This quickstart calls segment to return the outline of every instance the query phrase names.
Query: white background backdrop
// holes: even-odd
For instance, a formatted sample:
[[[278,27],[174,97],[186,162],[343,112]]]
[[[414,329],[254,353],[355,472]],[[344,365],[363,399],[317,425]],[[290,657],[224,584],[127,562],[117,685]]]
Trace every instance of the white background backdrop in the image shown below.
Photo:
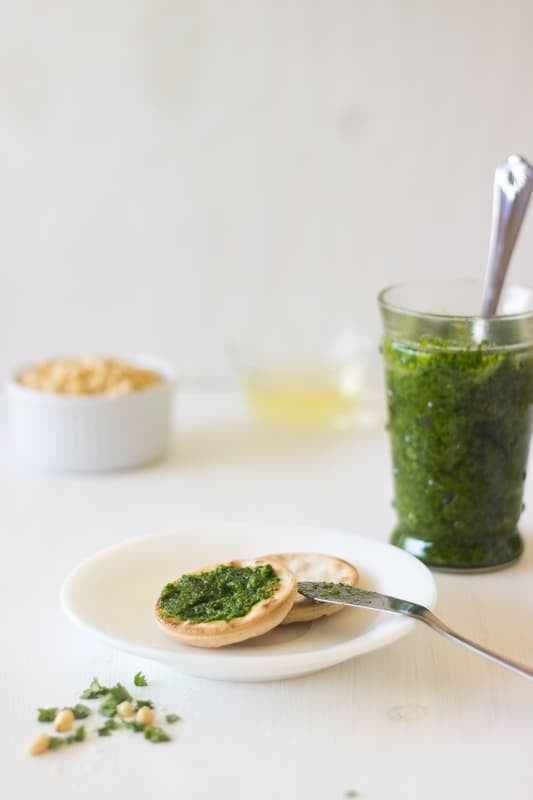
[[[152,351],[170,357],[185,375],[211,375],[225,370],[224,340],[234,326],[263,315],[322,315],[353,320],[377,332],[376,292],[386,283],[429,275],[479,276],[485,264],[494,166],[514,150],[533,158],[532,46],[533,4],[527,0],[430,0],[49,0],[0,0],[0,373],[4,376],[17,362],[60,352]],[[532,284],[533,218],[531,214],[512,267],[513,279]]]

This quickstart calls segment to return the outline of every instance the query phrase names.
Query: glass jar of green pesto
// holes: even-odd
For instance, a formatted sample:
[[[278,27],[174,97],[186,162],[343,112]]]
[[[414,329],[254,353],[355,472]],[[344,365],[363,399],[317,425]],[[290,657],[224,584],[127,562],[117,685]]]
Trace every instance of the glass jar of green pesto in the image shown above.
[[[382,349],[385,367],[397,523],[391,541],[433,567],[456,571],[476,571],[494,569],[514,561],[522,552],[523,544],[517,526],[523,507],[523,493],[531,432],[533,392],[533,290],[509,286],[501,297],[499,315],[486,320],[478,316],[482,292],[481,284],[474,281],[430,281],[392,286],[378,295],[384,330]]]

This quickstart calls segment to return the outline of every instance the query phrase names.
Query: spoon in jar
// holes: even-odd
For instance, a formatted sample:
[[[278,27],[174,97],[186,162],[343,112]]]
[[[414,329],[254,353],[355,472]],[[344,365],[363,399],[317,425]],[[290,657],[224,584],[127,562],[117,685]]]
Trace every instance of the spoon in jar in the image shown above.
[[[495,315],[507,270],[527,208],[533,185],[533,168],[525,159],[518,155],[512,155],[496,168],[494,180],[493,207],[488,259],[482,298],[481,317],[485,318]]]

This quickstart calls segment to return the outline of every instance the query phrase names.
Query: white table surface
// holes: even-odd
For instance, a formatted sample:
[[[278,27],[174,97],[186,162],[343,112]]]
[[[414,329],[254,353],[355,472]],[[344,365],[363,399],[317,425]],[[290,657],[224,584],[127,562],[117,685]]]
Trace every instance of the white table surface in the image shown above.
[[[421,626],[393,645],[307,677],[262,684],[225,683],[184,676],[170,668],[110,649],[74,627],[59,608],[59,588],[65,576],[78,562],[103,547],[152,532],[169,531],[190,523],[251,520],[340,527],[386,542],[393,523],[388,442],[381,427],[364,432],[305,437],[274,433],[254,425],[239,396],[227,391],[182,391],[177,406],[176,432],[169,459],[144,470],[104,476],[68,477],[33,472],[15,463],[8,446],[6,407],[0,405],[0,452],[3,621],[0,684],[2,688],[2,779],[10,798],[182,798],[342,800],[351,789],[363,800],[401,800],[467,798],[531,798],[533,790],[533,684],[449,643]],[[437,613],[464,634],[514,658],[533,665],[533,487],[530,480],[522,526],[527,548],[521,561],[507,570],[476,576],[435,574],[439,593]],[[115,735],[31,759],[24,750],[41,728],[36,721],[36,707],[71,704],[95,674],[105,683],[128,682],[139,669],[149,677],[148,697],[182,717],[169,744],[154,746],[137,736]]]

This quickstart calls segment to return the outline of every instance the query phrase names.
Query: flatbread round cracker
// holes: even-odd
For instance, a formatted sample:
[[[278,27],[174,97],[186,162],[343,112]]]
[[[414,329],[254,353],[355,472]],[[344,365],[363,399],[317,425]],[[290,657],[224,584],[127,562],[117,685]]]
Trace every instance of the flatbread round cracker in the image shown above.
[[[319,581],[348,584],[355,587],[359,579],[358,571],[353,565],[342,559],[328,555],[313,553],[283,553],[264,557],[274,559],[295,575],[297,581]],[[326,603],[318,603],[297,593],[293,606],[281,624],[309,621],[341,611],[343,607],[338,605]]]
[[[274,558],[255,558],[257,559],[235,560],[206,567],[187,573],[189,575],[209,572],[220,566],[247,567],[255,567],[269,563],[280,580],[271,597],[257,602],[246,615],[226,621],[218,620],[207,622],[195,622],[162,616],[158,600],[155,610],[156,621],[163,631],[184,644],[207,648],[215,648],[239,642],[265,633],[278,625],[286,616],[293,604],[296,596],[296,579],[290,571]]]

